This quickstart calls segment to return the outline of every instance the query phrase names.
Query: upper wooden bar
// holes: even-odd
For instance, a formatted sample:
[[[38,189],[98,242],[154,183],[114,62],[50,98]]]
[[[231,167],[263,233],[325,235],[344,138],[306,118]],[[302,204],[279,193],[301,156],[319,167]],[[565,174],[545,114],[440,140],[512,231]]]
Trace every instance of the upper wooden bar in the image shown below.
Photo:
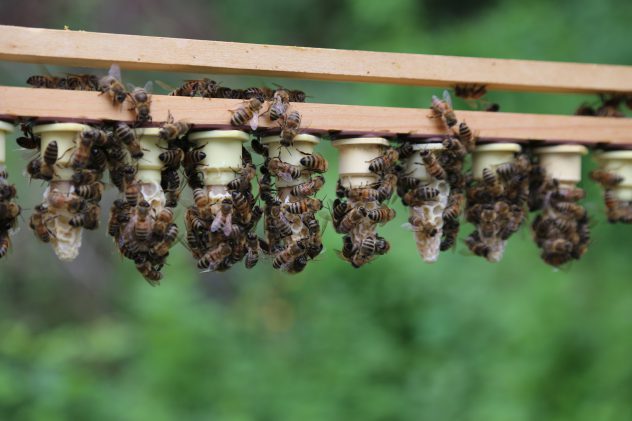
[[[462,111],[456,110],[458,119],[467,122],[482,138],[494,141],[509,140],[523,141],[538,140],[554,143],[573,142],[590,144],[609,143],[621,145],[632,145],[632,118],[611,118]],[[335,130],[350,133],[362,133],[387,136],[402,134],[425,136],[446,135],[446,130],[437,119],[429,118],[430,109],[397,108],[308,103],[291,103],[291,109],[301,112],[304,130],[323,131]],[[134,118],[126,103],[122,106],[113,106],[106,96],[93,92],[7,87],[0,87],[0,115],[19,117],[39,117],[44,119],[107,120],[130,121]],[[194,98],[153,95],[151,108],[154,124],[166,120],[169,111],[177,119],[184,119],[196,125],[219,126],[229,126],[231,112],[243,103],[239,100]],[[262,116],[259,123],[262,128],[275,128],[279,125]]]
[[[467,83],[485,84],[491,89],[526,91],[595,93],[600,92],[632,92],[632,66],[626,66],[443,56],[327,49],[211,41],[33,28],[0,25],[0,60],[84,67],[99,67],[105,69],[112,63],[117,63],[126,69],[258,75],[334,81],[362,82],[444,87]]]

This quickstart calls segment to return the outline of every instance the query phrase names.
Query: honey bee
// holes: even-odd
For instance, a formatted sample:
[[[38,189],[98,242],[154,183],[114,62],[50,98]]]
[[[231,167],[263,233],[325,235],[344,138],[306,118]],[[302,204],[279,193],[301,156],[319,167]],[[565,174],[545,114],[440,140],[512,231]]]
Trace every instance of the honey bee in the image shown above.
[[[491,248],[486,244],[481,241],[477,236],[475,231],[475,234],[468,236],[465,240],[465,242],[468,247],[475,255],[480,257],[487,258],[491,252]]]
[[[120,68],[117,64],[112,64],[107,75],[99,79],[99,89],[102,94],[107,94],[112,101],[112,105],[122,104],[128,95],[122,83]]]
[[[21,212],[20,206],[14,202],[0,202],[0,220],[13,220],[19,216]]]
[[[45,219],[47,212],[47,208],[41,205],[35,206],[35,212],[31,216],[29,225],[34,232],[38,239],[45,243],[48,243],[54,235],[50,230],[47,225],[47,220]]]
[[[575,218],[579,220],[583,219],[587,214],[585,208],[578,204],[569,202],[559,202],[554,204],[555,209],[563,213],[572,215]]]
[[[276,230],[276,234],[278,234],[280,239],[292,235],[293,231],[291,222],[287,219],[282,209],[278,206],[270,206],[268,210],[270,217],[269,221],[272,228]]]
[[[364,238],[361,242],[357,252],[355,254],[351,259],[352,264],[356,269],[371,261],[376,253],[376,241],[374,237],[369,236],[369,237]]]
[[[396,212],[392,209],[387,207],[383,207],[376,209],[367,211],[367,217],[376,223],[385,223],[391,220],[396,216]]]
[[[128,93],[132,106],[129,110],[135,112],[136,116],[136,121],[140,124],[153,121],[150,113],[151,97],[150,93],[154,84],[150,81],[148,81],[143,88],[137,87],[129,86],[131,92]]]
[[[198,268],[208,271],[217,270],[225,259],[232,253],[232,247],[226,243],[220,243],[218,246],[204,254],[204,255],[198,262]]]
[[[300,163],[304,166],[306,170],[313,172],[320,173],[325,173],[328,169],[328,163],[326,159],[322,155],[318,154],[311,154],[301,158]]]
[[[449,137],[444,139],[442,143],[446,150],[452,153],[458,158],[463,158],[468,153],[466,148],[464,147],[462,142],[458,139],[453,137]]]
[[[256,233],[252,232],[248,232],[246,236],[247,238],[247,252],[244,263],[246,268],[250,269],[254,267],[258,262],[260,253],[259,238]]]
[[[276,255],[273,261],[273,268],[277,269],[286,268],[290,263],[301,255],[305,252],[305,246],[302,240],[300,240],[285,246],[287,247]]]
[[[458,137],[469,153],[471,153],[474,151],[476,144],[476,139],[473,133],[469,127],[466,122],[460,122],[458,132]]]
[[[153,286],[159,285],[160,281],[163,276],[161,272],[157,270],[148,262],[141,263],[137,263],[136,268],[138,271],[149,284]]]
[[[92,148],[92,138],[81,135],[79,144],[74,153],[72,158],[71,165],[73,169],[78,170],[85,168],[88,164]]]
[[[347,195],[350,201],[355,202],[367,202],[376,201],[380,198],[380,193],[377,189],[371,188],[356,188],[348,190]]]
[[[341,220],[352,208],[348,202],[342,201],[340,199],[336,199],[333,203],[332,212],[332,218],[335,224]]]
[[[152,222],[149,215],[151,210],[150,204],[146,201],[142,200],[136,208],[136,218],[134,224],[133,230],[134,234],[134,238],[139,242],[143,242],[147,241],[151,232]]]
[[[99,91],[99,79],[97,76],[90,74],[67,74],[66,79],[66,84],[69,89],[74,90],[95,91]]]
[[[285,181],[291,181],[297,179],[301,176],[302,172],[301,167],[286,163],[275,157],[270,159],[267,164],[267,168],[271,174],[279,177]]]
[[[337,233],[348,233],[356,226],[367,216],[367,210],[363,207],[356,207],[347,212],[342,218],[338,224],[335,228]]]
[[[454,92],[457,97],[468,100],[476,100],[480,99],[487,93],[486,86],[482,84],[462,84],[454,86]]]
[[[235,191],[231,192],[232,203],[236,212],[236,214],[243,223],[247,224],[250,220],[252,215],[251,210],[250,204],[245,194],[241,192]]]
[[[125,188],[124,195],[125,193],[125,198],[128,204],[133,207],[138,204],[138,200],[140,193],[140,187],[139,183],[135,181],[125,182]]]
[[[173,116],[169,111],[167,119],[163,124],[159,132],[159,137],[164,140],[169,141],[179,138],[183,136],[188,132],[190,128],[190,124],[182,120],[175,121]]]
[[[271,121],[275,121],[285,116],[286,113],[289,106],[290,99],[289,92],[285,89],[280,88],[275,91],[273,95],[273,99],[269,109],[269,118]]]
[[[349,189],[348,189],[342,185],[342,183],[341,179],[338,179],[336,186],[336,195],[338,198],[342,198],[347,197],[349,193]]]
[[[439,98],[433,95],[432,97],[431,108],[433,112],[432,118],[440,118],[448,128],[451,128],[458,123],[454,112],[452,108],[452,101],[450,97],[449,93],[446,89],[443,93],[443,99],[439,99]]]
[[[82,227],[89,230],[93,230],[97,228],[99,223],[100,210],[99,206],[95,205],[89,205],[84,212],[75,215],[70,219],[69,224],[74,227]]]
[[[325,182],[324,177],[319,175],[315,177],[304,183],[294,186],[291,191],[291,195],[298,197],[304,197],[311,196],[317,193],[321,189]]]
[[[497,219],[497,213],[492,209],[485,209],[481,212],[480,219],[478,230],[479,233],[482,238],[493,238],[496,234],[498,228],[496,223]]]
[[[438,180],[442,180],[446,178],[446,172],[442,166],[439,163],[435,155],[429,150],[422,150],[420,153],[423,163],[429,175],[434,178]]]
[[[307,96],[306,96],[305,92],[298,90],[289,90],[289,96],[290,102],[305,102]]]
[[[281,145],[286,147],[290,147],[293,143],[293,139],[299,134],[301,123],[301,114],[297,111],[293,111],[286,116],[282,119],[281,128],[282,130],[280,135],[281,139]]]
[[[247,164],[241,169],[238,177],[230,182],[229,182],[227,186],[229,190],[246,191],[251,190],[251,182],[256,176],[256,167],[252,164]]]
[[[552,196],[555,199],[561,201],[566,201],[575,202],[581,200],[585,197],[585,191],[580,188],[567,188],[563,189],[560,189],[554,192]]]
[[[398,153],[399,157],[400,160],[404,160],[414,155],[415,151],[412,144],[409,142],[405,142],[396,149]]]
[[[170,149],[159,154],[159,158],[164,164],[168,168],[172,169],[176,169],[179,167],[182,160],[184,156],[184,152],[180,149]]]
[[[408,221],[413,231],[421,232],[427,237],[433,237],[438,234],[438,230],[436,226],[431,222],[422,217],[416,216],[410,216]]]
[[[2,178],[6,179],[8,177],[2,177],[4,176],[0,175],[0,201],[8,201],[16,197],[17,193],[17,191],[15,185],[3,184],[1,184],[1,180]],[[4,171],[0,169],[0,174]]]
[[[497,196],[501,195],[503,191],[503,187],[501,183],[499,183],[498,179],[493,170],[488,168],[484,168],[482,172],[482,176],[483,182],[488,190],[493,196]]]
[[[143,157],[143,152],[141,146],[133,129],[132,129],[126,124],[122,122],[118,122],[115,127],[114,132],[114,137],[124,144],[125,144],[131,155],[133,159],[139,159]]]
[[[590,178],[599,183],[606,188],[611,188],[619,184],[623,181],[623,177],[615,173],[614,173],[599,169],[595,169],[590,172]]]
[[[558,239],[547,240],[544,242],[543,247],[544,250],[549,253],[560,254],[567,254],[572,251],[574,246],[572,242],[561,238],[556,238]]]
[[[250,99],[243,105],[235,111],[231,110],[232,114],[230,124],[234,126],[242,126],[249,124],[252,130],[256,130],[258,126],[259,113],[261,109],[263,104],[259,99],[255,97]]]
[[[420,186],[416,188],[409,191],[404,195],[402,199],[403,203],[407,206],[421,206],[427,202],[431,202],[436,201],[440,193],[438,189],[432,187],[426,186]]]
[[[113,237],[117,237],[121,231],[123,225],[130,221],[131,217],[130,212],[130,206],[125,200],[121,199],[116,199],[111,207],[108,219],[108,234]]]
[[[99,182],[95,182],[93,183],[79,186],[76,190],[77,195],[85,199],[89,200],[100,201],[102,194],[104,190],[104,184]]]
[[[212,223],[210,229],[211,232],[216,232],[221,231],[227,237],[231,234],[232,228],[233,205],[230,199],[224,199],[221,204],[219,212],[215,216],[215,218]]]
[[[440,246],[440,250],[444,251],[448,250],[453,247],[456,243],[457,236],[459,231],[460,224],[458,219],[444,221],[443,230],[443,235],[442,240]]]
[[[383,173],[389,170],[396,162],[399,158],[399,155],[396,149],[389,148],[382,156],[373,159],[369,161],[369,170],[374,173]]]
[[[284,209],[288,212],[294,214],[302,214],[306,212],[314,212],[319,211],[322,207],[322,201],[317,199],[308,197],[296,202],[284,204]]]
[[[65,83],[62,78],[52,76],[42,75],[33,75],[27,79],[26,83],[36,88],[60,89],[64,89]]]
[[[8,252],[9,249],[11,245],[10,239],[8,234],[0,234],[0,258],[4,257]]]
[[[155,218],[154,223],[152,229],[152,233],[155,237],[159,239],[163,239],[167,232],[168,227],[170,226],[173,221],[174,216],[173,212],[174,211],[167,207],[161,210]]]
[[[454,193],[449,196],[447,207],[444,210],[442,216],[443,220],[454,220],[458,219],[459,215],[461,214],[462,208],[465,198],[463,194],[459,193]]]
[[[58,160],[58,145],[56,141],[53,141],[48,144],[46,148],[43,156],[44,164],[52,168]]]
[[[387,174],[382,178],[377,189],[378,194],[377,201],[382,202],[391,198],[394,191],[395,191],[397,183],[397,175],[393,174]]]

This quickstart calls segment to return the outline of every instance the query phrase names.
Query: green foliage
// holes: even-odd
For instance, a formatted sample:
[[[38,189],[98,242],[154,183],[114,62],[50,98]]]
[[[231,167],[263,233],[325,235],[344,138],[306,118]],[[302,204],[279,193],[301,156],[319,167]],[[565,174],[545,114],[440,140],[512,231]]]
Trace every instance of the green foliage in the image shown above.
[[[587,183],[587,205],[594,218],[592,246],[584,259],[556,272],[542,263],[527,228],[511,239],[503,262],[494,265],[469,255],[462,243],[432,266],[420,262],[410,233],[401,229],[406,210],[397,203],[398,218],[381,229],[392,244],[392,251],[359,271],[335,257],[341,241],[330,226],[325,233],[326,252],[300,275],[290,276],[274,272],[266,260],[250,272],[240,267],[223,274],[199,274],[184,247],[172,252],[162,286],[152,289],[141,280],[130,263],[119,258],[104,232],[86,233],[79,261],[68,265],[57,262],[48,246],[35,242],[24,220],[12,254],[0,262],[0,419],[23,420],[169,420],[173,419],[284,420],[616,420],[631,419],[632,385],[632,295],[628,247],[631,227],[607,225],[598,189]],[[246,2],[193,2],[183,10],[173,3],[159,2],[150,9],[119,4],[122,16],[106,13],[112,5],[67,0],[64,7],[39,6],[48,12],[29,25],[119,32],[388,51],[630,64],[629,27],[632,5],[629,1],[485,1],[472,6],[464,2],[368,1]],[[371,85],[268,80],[303,88],[320,102],[427,107],[433,89]],[[586,97],[570,95],[492,93],[490,97],[508,111],[569,114]],[[32,209],[44,188],[19,176],[25,161],[9,147],[11,178],[18,183],[22,205]],[[34,67],[1,65],[0,80],[19,85]],[[323,145],[321,149],[332,163],[325,193],[329,201],[334,195],[336,160],[334,149]],[[230,87],[262,82],[257,78],[217,77]],[[156,77],[176,84],[174,76],[129,73],[133,82]],[[13,23],[26,24],[16,8]],[[12,9],[4,4],[1,9],[6,20]],[[595,166],[586,158],[586,171]],[[472,229],[465,224],[462,236]]]

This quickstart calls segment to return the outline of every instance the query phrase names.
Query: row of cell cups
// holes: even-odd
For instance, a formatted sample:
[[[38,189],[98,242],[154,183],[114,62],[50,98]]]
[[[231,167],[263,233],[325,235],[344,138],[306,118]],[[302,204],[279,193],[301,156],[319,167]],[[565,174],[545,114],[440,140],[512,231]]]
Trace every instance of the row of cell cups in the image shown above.
[[[189,138],[203,148],[207,158],[201,163],[206,186],[225,186],[235,178],[236,171],[242,167],[242,143],[249,139],[249,135],[240,131],[211,130],[192,133]],[[346,188],[357,188],[374,184],[378,177],[369,170],[369,161],[382,155],[390,143],[384,138],[368,137],[337,140],[332,143],[339,151],[339,174],[342,185]],[[559,145],[536,148],[535,152],[539,157],[539,163],[551,177],[559,181],[561,187],[573,187],[581,180],[581,156],[587,154],[587,148],[579,145]],[[73,123],[60,123],[36,126],[33,131],[41,137],[42,152],[51,141],[57,140],[60,156],[56,164],[55,180],[68,179],[72,174],[69,165],[72,153],[68,152],[75,148],[78,134],[89,126]],[[137,129],[144,155],[138,164],[137,179],[145,184],[160,185],[160,176],[163,165],[157,156],[164,151],[165,146],[158,136],[159,128]],[[597,159],[604,170],[620,175],[624,180],[613,188],[619,200],[632,201],[632,151],[609,151],[597,154]],[[473,177],[480,180],[484,168],[495,168],[504,163],[511,162],[520,150],[520,145],[513,143],[497,143],[478,146],[473,155]],[[266,139],[272,157],[279,153],[282,161],[295,165],[300,165],[301,152],[310,154],[319,139],[309,135],[301,135],[293,147],[296,151],[280,147],[277,137]],[[427,174],[418,154],[414,154],[405,164],[411,175],[429,183],[433,182]],[[13,131],[13,125],[0,121],[0,165],[4,165],[6,158],[6,135]],[[443,147],[439,144],[425,143],[413,145],[416,150],[428,149],[439,150]],[[445,206],[440,199],[438,208],[430,211],[439,216]],[[65,253],[64,260],[72,260],[77,254]],[[430,250],[438,249],[437,245],[429,245]],[[284,187],[280,179],[277,186]],[[433,261],[432,255],[428,261]],[[158,201],[164,203],[164,199]]]

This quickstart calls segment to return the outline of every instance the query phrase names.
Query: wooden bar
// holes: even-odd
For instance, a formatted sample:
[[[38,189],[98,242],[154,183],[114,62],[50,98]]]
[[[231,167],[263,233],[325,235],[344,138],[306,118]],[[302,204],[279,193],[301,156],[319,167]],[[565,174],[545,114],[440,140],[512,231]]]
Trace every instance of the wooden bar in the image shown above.
[[[496,140],[514,139],[519,141],[538,140],[553,142],[608,143],[632,145],[632,119],[505,113],[496,113],[456,110],[457,117],[467,122],[483,139]],[[308,103],[292,103],[291,108],[301,112],[305,130],[324,131],[333,130],[347,132],[369,133],[390,136],[397,134],[407,134],[423,136],[442,135],[446,133],[437,120],[429,118],[430,109],[422,109],[378,107]],[[0,115],[18,117],[40,117],[44,119],[112,120],[131,121],[134,117],[127,109],[127,103],[122,107],[114,107],[106,97],[94,92],[8,87],[0,87]],[[240,107],[241,100],[191,98],[154,95],[152,99],[152,114],[155,124],[165,120],[169,111],[178,119],[184,119],[196,125],[229,125],[231,110]],[[260,118],[260,127],[277,127],[276,123],[271,122],[264,116]]]
[[[607,65],[463,57],[342,50],[210,41],[34,28],[0,25],[0,60],[107,69],[111,63],[118,63],[125,69],[222,74],[244,74],[335,81],[381,83],[408,85],[446,87],[467,83],[477,83],[487,85],[489,89],[524,91],[592,93],[607,92],[632,93],[632,66]]]

